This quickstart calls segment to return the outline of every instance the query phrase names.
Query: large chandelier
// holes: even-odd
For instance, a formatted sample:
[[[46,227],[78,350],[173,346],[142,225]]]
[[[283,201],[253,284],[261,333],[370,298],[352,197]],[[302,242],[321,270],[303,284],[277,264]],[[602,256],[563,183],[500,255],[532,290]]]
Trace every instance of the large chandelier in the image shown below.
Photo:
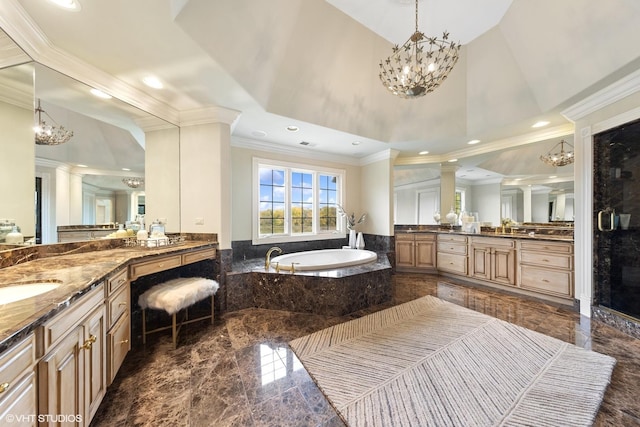
[[[459,58],[460,43],[449,42],[449,33],[445,31],[441,39],[434,37],[427,37],[418,30],[418,0],[416,0],[415,19],[415,31],[407,41],[399,48],[397,44],[393,48],[393,54],[379,63],[381,71],[379,75],[382,82],[389,91],[402,98],[417,98],[435,90],[447,77]]]
[[[128,177],[122,179],[122,182],[131,188],[137,188],[144,184],[144,180],[142,178],[134,177]]]
[[[41,145],[58,145],[67,142],[73,135],[73,131],[67,130],[62,126],[60,126],[41,108],[40,99],[38,99],[38,105],[35,111],[37,118],[37,124],[34,128],[35,134],[35,143]],[[49,118],[56,126],[48,124],[41,118],[43,114]]]
[[[572,148],[574,147],[564,140],[562,140],[557,144],[546,154],[539,157],[544,162],[550,165],[555,167],[564,166],[570,164],[574,162],[574,155],[573,151],[565,151],[564,146],[565,144]],[[560,150],[561,151],[557,152],[557,146],[560,146]]]

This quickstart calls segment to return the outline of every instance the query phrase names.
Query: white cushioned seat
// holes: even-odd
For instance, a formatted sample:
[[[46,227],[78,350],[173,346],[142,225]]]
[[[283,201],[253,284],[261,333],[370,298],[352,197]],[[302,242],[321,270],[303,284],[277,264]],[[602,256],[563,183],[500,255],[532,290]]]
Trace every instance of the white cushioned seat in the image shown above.
[[[200,277],[191,277],[189,278],[177,278],[154,286],[139,296],[138,304],[144,309],[149,308],[159,310],[164,310],[171,315],[199,301],[216,293],[219,287],[218,282],[211,279],[207,279]]]

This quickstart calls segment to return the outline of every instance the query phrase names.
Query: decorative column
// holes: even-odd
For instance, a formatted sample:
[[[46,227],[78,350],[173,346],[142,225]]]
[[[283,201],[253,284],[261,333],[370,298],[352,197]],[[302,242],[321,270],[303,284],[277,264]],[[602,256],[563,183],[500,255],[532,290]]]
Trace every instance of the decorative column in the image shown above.
[[[450,211],[451,207],[455,207],[455,193],[456,187],[455,176],[458,166],[450,164],[441,164],[440,185],[440,204],[441,222],[446,222],[446,214]]]

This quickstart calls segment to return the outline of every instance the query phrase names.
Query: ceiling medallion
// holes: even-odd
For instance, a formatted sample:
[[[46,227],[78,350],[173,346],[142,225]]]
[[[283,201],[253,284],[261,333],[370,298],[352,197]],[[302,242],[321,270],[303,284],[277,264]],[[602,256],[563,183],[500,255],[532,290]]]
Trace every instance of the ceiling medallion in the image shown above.
[[[574,151],[565,151],[564,146],[565,144],[573,149],[573,146],[564,140],[562,140],[557,144],[546,154],[540,156],[540,160],[552,166],[557,167],[564,166],[570,164],[574,162]],[[558,146],[560,146],[560,151],[553,153],[551,152],[556,151]]]
[[[380,62],[380,72],[379,77],[385,87],[395,95],[405,99],[421,97],[435,90],[447,77],[458,60],[461,44],[449,41],[449,33],[445,31],[441,39],[434,37],[427,37],[418,30],[418,0],[415,0],[415,31],[402,47],[394,46],[392,55]]]
[[[38,99],[38,105],[35,111],[37,119],[37,124],[34,128],[35,134],[35,142],[39,145],[59,145],[68,141],[73,135],[73,131],[67,130],[62,126],[56,126],[47,124],[42,118],[43,114],[48,117],[51,121],[57,125],[57,123],[41,108],[40,99]]]

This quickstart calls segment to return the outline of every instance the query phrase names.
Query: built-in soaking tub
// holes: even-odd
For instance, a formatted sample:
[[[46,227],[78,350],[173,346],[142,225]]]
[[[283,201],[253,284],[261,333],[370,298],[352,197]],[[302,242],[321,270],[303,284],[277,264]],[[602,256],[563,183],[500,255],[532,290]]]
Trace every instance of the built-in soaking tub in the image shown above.
[[[293,267],[297,271],[311,271],[333,269],[366,264],[377,260],[377,256],[376,252],[366,250],[344,249],[325,249],[323,250],[314,250],[280,255],[271,259],[271,267],[275,269],[278,265],[280,270],[291,271]]]

